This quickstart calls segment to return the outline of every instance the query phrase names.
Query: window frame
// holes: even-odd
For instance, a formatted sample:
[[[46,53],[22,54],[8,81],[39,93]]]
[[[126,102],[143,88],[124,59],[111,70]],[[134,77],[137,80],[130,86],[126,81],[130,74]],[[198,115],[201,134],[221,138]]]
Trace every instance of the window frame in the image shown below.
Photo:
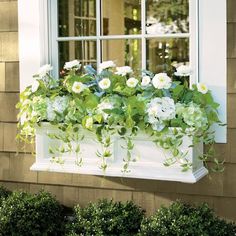
[[[180,33],[158,34],[146,34],[146,0],[141,0],[141,34],[131,35],[101,35],[101,24],[102,20],[101,18],[102,0],[96,0],[96,36],[73,36],[63,37],[59,36],[58,32],[58,9],[57,0],[48,0],[48,15],[51,16],[49,23],[50,28],[52,29],[49,36],[52,50],[50,54],[50,61],[53,66],[54,70],[53,72],[54,76],[59,76],[59,66],[58,43],[62,42],[75,41],[85,41],[89,40],[96,41],[96,49],[97,69],[102,60],[101,56],[102,54],[101,40],[130,39],[141,39],[141,62],[142,70],[146,69],[147,65],[146,54],[147,44],[146,46],[147,39],[155,39],[174,38],[176,39],[185,38],[189,40],[189,57],[190,67],[192,68],[193,72],[190,78],[190,84],[198,82],[198,59],[199,61],[198,48],[199,43],[198,40],[198,0],[189,0],[189,33]],[[57,27],[51,27],[56,25]]]
[[[190,8],[191,14],[195,14],[195,19],[197,19],[194,24],[190,29],[194,27],[196,34],[190,41],[195,47],[190,46],[190,56],[195,49],[195,57],[190,59],[191,66],[194,72],[190,81],[197,82],[202,82],[208,84],[213,93],[215,100],[220,104],[219,115],[221,121],[225,124],[227,119],[226,100],[226,51],[226,0],[221,0],[217,1],[213,0],[189,0],[196,4],[195,8]],[[20,79],[20,90],[23,91],[25,87],[32,83],[32,75],[35,74],[40,66],[47,63],[51,63],[56,71],[57,68],[54,61],[56,49],[52,42],[52,34],[56,35],[54,31],[57,30],[57,27],[52,27],[50,23],[54,17],[48,13],[51,9],[55,7],[57,0],[18,0],[19,49]],[[221,127],[218,126],[213,128],[216,132],[216,141],[220,143],[225,143],[227,135],[227,126]],[[221,45],[219,46],[216,51],[216,45]],[[198,49],[195,45],[199,45]],[[196,10],[198,8],[198,15]]]

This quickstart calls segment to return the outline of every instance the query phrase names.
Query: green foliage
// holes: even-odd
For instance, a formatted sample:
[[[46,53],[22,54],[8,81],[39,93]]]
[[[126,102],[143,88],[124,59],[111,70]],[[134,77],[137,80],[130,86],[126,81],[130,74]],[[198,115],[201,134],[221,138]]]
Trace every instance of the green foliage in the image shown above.
[[[94,235],[99,236],[129,236],[136,235],[140,227],[141,222],[144,216],[143,210],[131,202],[122,203],[105,200],[102,200],[97,203],[90,203],[87,207],[83,208],[79,206],[75,207],[75,218],[72,223],[69,223],[67,227],[67,235],[77,235],[90,236]]]
[[[199,206],[193,206],[186,204],[177,201],[169,207],[161,207],[156,213],[156,214],[148,218],[144,219],[141,225],[140,236],[231,236],[236,235],[236,225],[232,223],[228,223],[224,220],[217,217],[207,204],[203,204]]]
[[[3,201],[8,197],[10,196],[11,192],[4,187],[2,186],[0,186],[0,206],[2,202]]]
[[[30,235],[28,236],[58,235],[62,235],[63,225],[63,221],[62,208],[58,202],[48,193],[42,191],[36,195],[32,195],[24,192],[14,192],[6,199],[2,203],[0,210],[0,235],[25,236]]]

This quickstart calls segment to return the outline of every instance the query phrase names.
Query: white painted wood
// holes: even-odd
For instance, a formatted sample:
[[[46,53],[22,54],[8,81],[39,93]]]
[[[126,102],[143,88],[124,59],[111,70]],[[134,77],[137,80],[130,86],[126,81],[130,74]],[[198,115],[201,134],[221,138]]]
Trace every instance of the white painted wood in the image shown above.
[[[133,178],[150,179],[176,181],[191,183],[195,183],[209,172],[207,170],[203,165],[202,161],[197,158],[203,151],[203,147],[202,143],[195,148],[189,148],[188,146],[192,143],[190,138],[184,136],[184,141],[181,147],[181,151],[188,151],[187,157],[189,161],[193,163],[193,167],[187,172],[182,172],[179,163],[169,167],[165,167],[163,163],[168,153],[159,148],[153,143],[151,138],[145,134],[139,134],[134,140],[135,148],[133,151],[133,155],[138,157],[138,161],[130,163],[129,168],[130,172],[125,174],[121,171],[123,166],[123,159],[126,155],[126,150],[120,146],[125,146],[124,141],[118,136],[112,136],[113,140],[111,148],[113,156],[109,158],[108,167],[105,173],[99,168],[101,160],[97,156],[95,152],[101,148],[96,140],[96,137],[93,133],[81,128],[80,132],[84,134],[85,138],[80,142],[81,150],[81,154],[83,158],[83,165],[81,166],[76,165],[75,153],[68,153],[63,155],[64,164],[57,164],[50,161],[52,154],[49,153],[49,147],[53,147],[55,145],[60,145],[60,142],[50,139],[47,134],[50,133],[57,133],[58,131],[56,127],[46,123],[41,126],[36,128],[36,161],[31,168],[31,170],[38,171],[48,171],[70,173],[78,173],[83,174],[112,176]]]
[[[226,116],[227,112],[226,95],[226,81],[227,77],[226,56],[226,1],[224,0],[199,0],[199,70],[200,82],[206,83],[213,92],[213,95],[216,101],[220,104],[219,115],[222,122],[226,123],[227,121]],[[222,127],[213,127],[216,132],[216,142],[222,143],[226,143],[226,126]]]
[[[38,70],[41,65],[46,63],[48,58],[48,40],[44,40],[47,36],[47,0],[18,0],[18,14],[19,36],[19,53],[20,75],[20,91],[23,91],[28,85],[32,84],[33,79],[32,77]]]

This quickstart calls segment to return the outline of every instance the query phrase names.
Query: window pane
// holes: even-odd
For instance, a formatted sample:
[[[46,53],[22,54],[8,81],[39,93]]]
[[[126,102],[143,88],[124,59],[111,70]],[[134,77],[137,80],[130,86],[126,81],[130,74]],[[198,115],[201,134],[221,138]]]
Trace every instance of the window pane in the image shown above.
[[[172,66],[176,63],[185,63],[189,62],[189,40],[184,38],[178,39],[151,39],[147,40],[147,69],[151,71],[156,73],[163,72],[173,73],[174,71],[174,66]]]
[[[146,34],[154,34],[175,33],[184,33],[189,32],[189,0],[146,0]]]
[[[102,30],[102,35],[109,35],[140,34],[141,32],[141,0],[102,0],[102,21],[103,25]]]
[[[122,40],[103,40],[102,43],[102,59],[103,61],[112,60],[116,63],[117,66],[131,66],[135,72],[142,70],[141,69],[141,40],[135,39],[126,39]]]
[[[58,0],[58,11],[59,29],[58,27],[59,36],[63,37],[74,36],[92,36],[96,35],[96,0]]]
[[[65,62],[77,59],[84,65],[87,64],[92,64],[96,69],[96,41],[70,41],[68,42],[60,42],[59,45],[59,65],[60,71],[63,67]]]

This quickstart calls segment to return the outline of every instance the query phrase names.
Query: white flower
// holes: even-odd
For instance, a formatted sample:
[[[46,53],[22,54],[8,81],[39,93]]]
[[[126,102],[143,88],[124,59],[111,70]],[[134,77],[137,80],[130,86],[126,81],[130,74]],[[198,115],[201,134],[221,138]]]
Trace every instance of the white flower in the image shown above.
[[[187,65],[181,65],[175,69],[177,70],[175,73],[176,76],[190,76],[191,72],[191,68]]]
[[[40,84],[39,83],[36,79],[32,84],[31,90],[33,93],[37,91],[39,87]]]
[[[46,109],[47,117],[48,122],[49,121],[53,121],[56,117],[56,115],[53,108],[53,104],[51,100],[50,102],[50,99],[47,99],[47,111]]]
[[[78,60],[74,60],[72,61],[66,62],[64,66],[64,69],[69,70],[73,68],[79,69],[81,66],[80,62]]]
[[[49,64],[47,64],[39,68],[37,75],[41,78],[43,78],[54,68]]]
[[[130,78],[127,80],[126,85],[131,88],[133,88],[137,86],[138,82],[138,80],[132,77],[133,78]]]
[[[127,75],[128,74],[133,72],[132,68],[128,66],[124,66],[122,67],[118,67],[116,68],[117,70],[116,74],[123,76]]]
[[[73,92],[78,94],[82,92],[87,86],[80,82],[74,82],[72,88],[72,90]]]
[[[68,97],[66,96],[56,96],[53,101],[53,107],[54,111],[58,112],[59,113],[63,113],[67,107],[68,105]]]
[[[198,91],[202,93],[202,94],[206,94],[208,91],[208,89],[206,85],[202,83],[198,83],[197,86]]]
[[[101,80],[98,84],[101,89],[108,89],[110,87],[111,83],[110,79],[106,78],[105,78]]]
[[[141,85],[141,86],[145,87],[149,85],[151,80],[149,76],[145,76],[142,78]]]
[[[152,80],[152,83],[155,88],[160,89],[169,89],[171,86],[171,78],[165,73],[158,73],[160,74],[156,74]]]
[[[116,64],[112,61],[106,61],[102,62],[99,66],[99,72],[101,72],[103,70],[110,68],[116,67]]]
[[[97,107],[97,111],[100,115],[101,113],[105,121],[108,117],[110,115],[106,113],[102,110],[110,109],[109,110],[113,109],[113,104],[109,102],[104,101],[100,103],[100,105],[99,103]]]

